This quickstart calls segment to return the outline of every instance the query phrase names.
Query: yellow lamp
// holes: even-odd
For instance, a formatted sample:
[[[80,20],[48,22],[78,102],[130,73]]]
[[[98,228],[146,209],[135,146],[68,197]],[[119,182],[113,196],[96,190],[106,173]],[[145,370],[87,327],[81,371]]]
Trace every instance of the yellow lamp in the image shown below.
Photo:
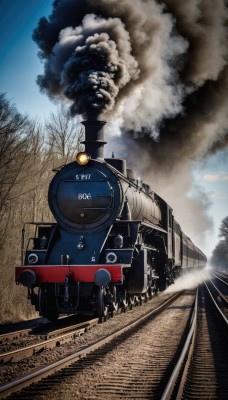
[[[81,165],[86,165],[89,161],[91,157],[90,156],[90,155],[84,152],[79,152],[76,157],[76,161]]]

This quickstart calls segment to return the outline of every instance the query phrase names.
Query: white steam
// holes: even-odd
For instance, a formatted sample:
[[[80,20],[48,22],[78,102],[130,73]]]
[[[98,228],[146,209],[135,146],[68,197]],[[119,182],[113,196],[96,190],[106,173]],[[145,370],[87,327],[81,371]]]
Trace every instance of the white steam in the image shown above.
[[[183,275],[178,278],[177,279],[174,284],[169,287],[165,292],[165,293],[169,293],[178,291],[182,290],[193,289],[197,287],[199,285],[210,279],[210,275],[209,270],[208,268],[200,270],[196,270],[189,272],[184,273]]]

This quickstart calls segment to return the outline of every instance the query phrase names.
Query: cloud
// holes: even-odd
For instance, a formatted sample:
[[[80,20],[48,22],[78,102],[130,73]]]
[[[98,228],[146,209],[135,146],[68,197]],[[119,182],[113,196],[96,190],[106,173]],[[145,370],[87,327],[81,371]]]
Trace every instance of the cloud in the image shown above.
[[[228,193],[212,192],[211,191],[210,198],[214,201],[228,201]]]
[[[228,174],[224,172],[218,172],[220,173],[212,174],[214,173],[210,174],[207,174],[203,175],[203,180],[207,181],[208,182],[221,182],[228,181]]]

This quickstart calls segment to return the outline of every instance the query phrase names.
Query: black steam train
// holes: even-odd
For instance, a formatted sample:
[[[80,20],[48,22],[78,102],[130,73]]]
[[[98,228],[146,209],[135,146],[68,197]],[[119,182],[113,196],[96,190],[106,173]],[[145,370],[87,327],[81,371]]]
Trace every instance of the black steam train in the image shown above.
[[[32,223],[34,231],[24,252],[23,266],[16,267],[16,282],[28,286],[28,294],[31,302],[39,313],[51,320],[57,319],[59,314],[75,313],[105,316],[108,312],[138,301],[144,296],[151,296],[154,292],[163,290],[172,283],[181,270],[205,267],[206,257],[182,231],[180,226],[175,220],[170,206],[144,183],[136,178],[134,170],[127,169],[125,160],[115,158],[103,159],[104,136],[103,131],[103,121],[85,122],[85,152],[78,154],[76,160],[58,170],[49,187],[49,205],[57,223]]]

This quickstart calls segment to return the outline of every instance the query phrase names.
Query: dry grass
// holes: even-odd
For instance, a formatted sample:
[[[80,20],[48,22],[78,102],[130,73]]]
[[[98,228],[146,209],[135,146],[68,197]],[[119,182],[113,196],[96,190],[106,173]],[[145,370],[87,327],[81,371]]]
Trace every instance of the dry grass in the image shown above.
[[[34,310],[34,306],[31,306],[30,302],[27,298],[27,289],[21,286],[17,286],[13,280],[10,284],[8,281],[8,285],[0,289],[1,295],[0,304],[1,302],[0,309],[0,324],[11,323],[17,322],[38,317],[40,315]]]

